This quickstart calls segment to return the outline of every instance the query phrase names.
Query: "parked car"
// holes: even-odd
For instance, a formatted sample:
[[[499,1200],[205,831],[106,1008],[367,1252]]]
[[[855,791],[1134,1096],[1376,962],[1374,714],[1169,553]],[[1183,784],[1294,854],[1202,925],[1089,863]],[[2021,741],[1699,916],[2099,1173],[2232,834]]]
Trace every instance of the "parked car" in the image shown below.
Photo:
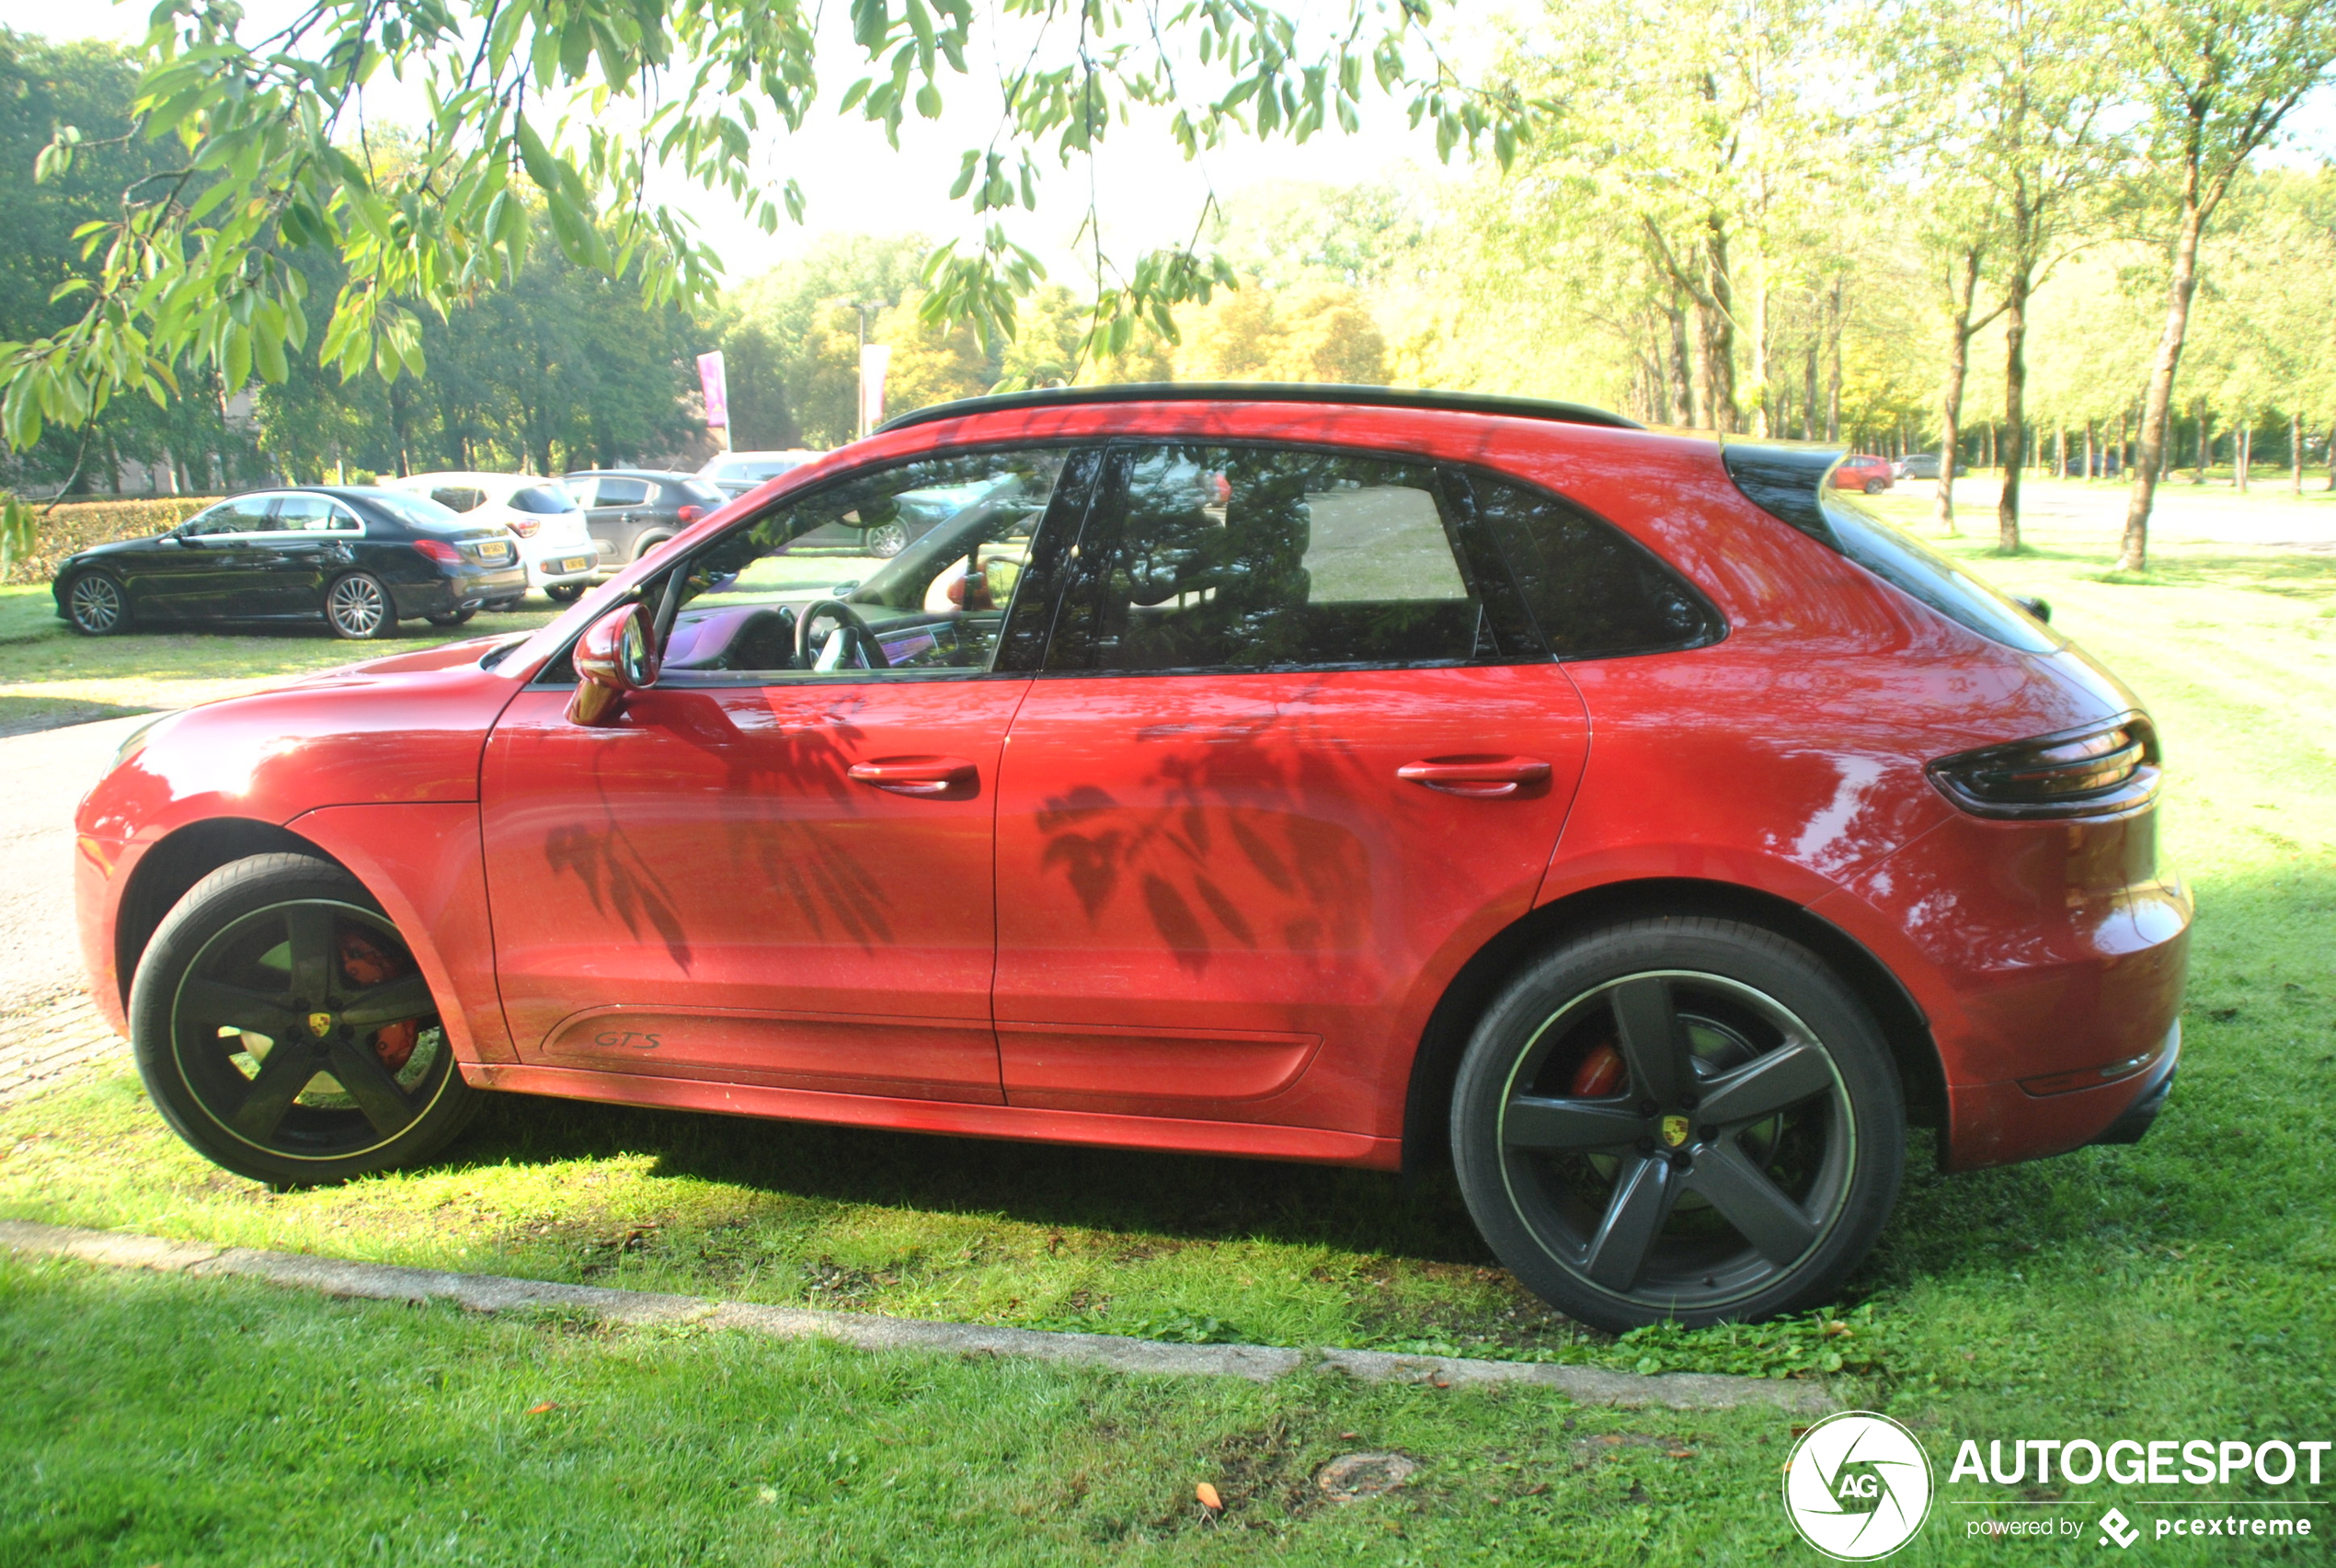
[[[1940,475],[1941,457],[1938,452],[1912,453],[1896,464],[1896,477],[1909,479],[1937,479]],[[1967,472],[1967,468],[1958,463],[1955,471],[1958,477]]]
[[[425,496],[473,521],[500,526],[513,538],[527,572],[527,587],[542,591],[556,601],[573,601],[594,581],[599,563],[581,510],[565,487],[540,476],[477,472],[441,472],[382,480],[383,487]],[[522,595],[487,608],[516,609]]]
[[[1888,460],[1872,455],[1852,454],[1841,458],[1834,469],[1829,483],[1833,487],[1858,490],[1869,495],[1879,494],[1892,487],[1894,481],[1894,467]]]
[[[1601,1328],[1754,1318],[1835,1300],[1893,1209],[1912,1127],[1931,1129],[1951,1173],[2137,1139],[2166,1103],[2177,1065],[2191,895],[2153,860],[2159,742],[2137,698],[2057,633],[1838,488],[1829,452],[1659,430],[1573,406],[1378,387],[1080,387],[978,399],[909,414],[808,475],[697,523],[533,634],[446,647],[176,714],[138,734],[80,807],[76,898],[93,989],[170,1124],[213,1162],[269,1183],[327,1182],[430,1158],[488,1092],[1132,1149],[1414,1169],[1448,1159],[1485,1241],[1526,1285]],[[862,581],[840,584],[804,536],[933,494],[956,509]]]
[[[606,469],[570,472],[561,481],[585,511],[602,576],[643,556],[689,525],[712,513],[729,498],[722,490],[693,475],[666,470]]]
[[[78,633],[105,636],[144,625],[318,620],[340,638],[367,639],[390,635],[400,619],[423,618],[441,626],[464,624],[481,607],[524,592],[525,576],[513,544],[499,528],[472,524],[429,499],[376,487],[338,486],[260,490],[223,500],[159,536],[99,545],[75,553],[60,563],[52,586],[58,613]]]
[[[695,476],[719,488],[727,498],[741,495],[772,479],[812,462],[823,454],[805,448],[778,451],[724,452],[712,456],[700,469]]]

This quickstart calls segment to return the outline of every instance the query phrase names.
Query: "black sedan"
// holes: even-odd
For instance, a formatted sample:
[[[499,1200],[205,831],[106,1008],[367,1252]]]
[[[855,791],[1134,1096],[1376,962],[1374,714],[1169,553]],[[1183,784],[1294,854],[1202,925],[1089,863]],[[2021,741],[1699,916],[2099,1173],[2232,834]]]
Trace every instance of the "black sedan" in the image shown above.
[[[160,536],[100,545],[68,556],[52,582],[59,614],[79,633],[102,636],[146,624],[322,621],[337,636],[361,640],[390,635],[400,619],[421,617],[438,625],[460,625],[483,603],[515,599],[526,591],[525,567],[501,528],[470,524],[435,501],[372,487],[276,488],[231,498]]]

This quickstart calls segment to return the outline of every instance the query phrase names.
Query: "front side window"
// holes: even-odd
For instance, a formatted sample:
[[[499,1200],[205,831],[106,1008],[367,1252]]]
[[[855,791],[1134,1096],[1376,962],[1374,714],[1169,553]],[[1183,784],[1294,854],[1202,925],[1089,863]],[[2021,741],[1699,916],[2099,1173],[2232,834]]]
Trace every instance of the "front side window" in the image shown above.
[[[1433,467],[1381,458],[1266,447],[1167,445],[1125,449],[1116,456],[1105,496],[1082,539],[1082,568],[1069,591],[1048,658],[1048,669],[1129,672],[1455,663],[1500,655],[1502,649],[1449,526]]]
[[[826,487],[777,508],[693,555],[683,601],[668,636],[659,683],[717,684],[793,678],[860,680],[984,672],[991,670],[1040,522],[1053,502],[1069,453],[1057,448],[937,458],[908,464]],[[869,554],[866,540],[896,525],[909,539],[889,559]]]
[[[269,529],[272,498],[264,495],[235,498],[206,510],[182,526],[181,533],[189,537],[208,537],[264,532]]]
[[[647,500],[649,491],[649,484],[639,480],[602,476],[596,479],[592,504],[598,507],[628,506],[639,505]]]

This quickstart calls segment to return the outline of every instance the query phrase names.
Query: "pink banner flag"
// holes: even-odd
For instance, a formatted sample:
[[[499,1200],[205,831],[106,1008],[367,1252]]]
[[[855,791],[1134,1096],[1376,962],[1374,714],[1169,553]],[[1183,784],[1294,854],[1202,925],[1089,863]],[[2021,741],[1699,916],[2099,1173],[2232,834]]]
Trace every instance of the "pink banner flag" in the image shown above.
[[[698,356],[696,361],[700,373],[705,410],[705,422],[709,428],[727,429],[728,423],[726,371],[723,353],[717,350]]]

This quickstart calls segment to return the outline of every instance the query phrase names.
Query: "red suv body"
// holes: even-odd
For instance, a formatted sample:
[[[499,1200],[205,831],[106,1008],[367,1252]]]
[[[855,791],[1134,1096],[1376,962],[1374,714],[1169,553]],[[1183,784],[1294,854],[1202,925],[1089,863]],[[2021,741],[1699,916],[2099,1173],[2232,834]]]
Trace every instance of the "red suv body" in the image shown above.
[[[1887,1216],[1908,1123],[1935,1127],[1946,1165],[1964,1170],[2139,1136],[2171,1082],[2191,902],[2156,861],[2157,740],[2132,693],[2049,628],[1836,494],[1832,453],[1656,432],[1563,406],[1354,390],[1164,388],[1021,395],[929,410],[744,495],[532,635],[396,656],[168,717],[132,740],[79,813],[79,916],[97,1002],[132,1036],[160,1109],[212,1159],[269,1180],[330,1180],[429,1154],[486,1089],[783,1118],[1392,1168],[1449,1152],[1487,1239],[1529,1285],[1591,1322],[1751,1316],[1828,1298]],[[786,543],[838,521],[864,529],[939,495],[956,514],[858,584]]]
[[[1894,487],[1895,474],[1890,460],[1865,454],[1850,454],[1841,458],[1833,470],[1830,483],[1834,487],[1861,491],[1866,494],[1878,494]]]

